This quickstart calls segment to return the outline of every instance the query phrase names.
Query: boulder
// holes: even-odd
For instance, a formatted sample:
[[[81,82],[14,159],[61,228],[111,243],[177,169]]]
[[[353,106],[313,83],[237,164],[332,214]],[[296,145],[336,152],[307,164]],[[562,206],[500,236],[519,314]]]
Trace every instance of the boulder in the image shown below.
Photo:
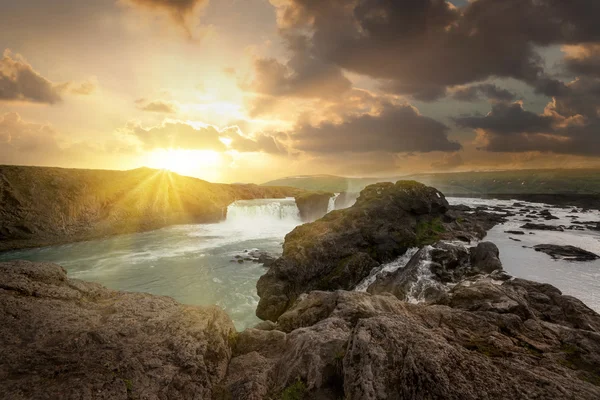
[[[65,270],[54,264],[17,261],[0,264],[0,340],[2,344],[0,359],[0,398],[16,400],[23,399],[188,399],[211,398],[215,388],[225,375],[231,354],[230,339],[235,333],[233,323],[224,311],[216,307],[201,307],[181,305],[170,298],[138,293],[126,293],[109,290],[99,285],[67,278]]]
[[[408,304],[392,296],[342,291],[331,292],[315,291],[304,295],[276,321],[281,332],[245,332],[241,334],[222,388],[222,398],[258,399],[270,398],[319,399],[428,399],[483,399],[558,398],[597,399],[600,395],[600,316],[575,299],[562,294],[551,286],[507,277],[496,274],[458,285],[447,294],[446,305]]]
[[[554,259],[563,259],[569,261],[591,261],[596,260],[600,258],[597,254],[590,252],[574,246],[566,245],[539,244],[533,247],[536,251],[545,253],[549,255]]]
[[[532,223],[526,223],[525,225],[521,226],[522,229],[535,230],[556,231],[564,231],[564,228],[561,226],[551,225]]]

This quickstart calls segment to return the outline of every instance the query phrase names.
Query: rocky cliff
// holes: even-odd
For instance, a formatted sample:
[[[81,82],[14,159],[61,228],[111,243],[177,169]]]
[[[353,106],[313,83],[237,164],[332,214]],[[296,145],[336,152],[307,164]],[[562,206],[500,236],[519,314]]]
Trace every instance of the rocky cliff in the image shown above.
[[[403,254],[410,248],[433,243],[440,239],[454,239],[470,241],[475,238],[480,238],[496,223],[502,220],[501,216],[479,212],[472,214],[451,209],[443,194],[435,189],[413,181],[400,181],[395,184],[383,183],[372,185],[363,190],[354,205],[350,208],[331,212],[318,221],[300,226],[286,236],[282,257],[275,261],[257,284],[258,293],[261,298],[256,312],[260,318],[274,321],[293,304],[299,294],[315,290],[351,290],[369,274],[372,269]]]
[[[33,247],[84,240],[117,234],[150,230],[174,224],[215,222],[225,218],[227,206],[235,200],[245,199],[293,197],[303,191],[298,189],[249,185],[235,185],[215,184],[165,171],[144,168],[128,171],[110,171],[11,166],[0,166],[0,251],[26,247]]]

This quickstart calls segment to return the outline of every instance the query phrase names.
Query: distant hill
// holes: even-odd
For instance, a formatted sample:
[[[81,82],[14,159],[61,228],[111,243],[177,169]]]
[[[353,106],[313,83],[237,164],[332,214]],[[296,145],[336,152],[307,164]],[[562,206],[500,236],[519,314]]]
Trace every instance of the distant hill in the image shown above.
[[[267,182],[262,186],[290,186],[310,190],[321,190],[337,192],[357,192],[369,184],[383,181],[414,180],[435,187],[447,195],[533,194],[575,194],[596,195],[600,194],[600,169],[546,169],[544,170],[522,170],[479,172],[417,174],[384,178],[349,178],[323,175],[317,176],[302,176],[285,178]]]
[[[215,222],[224,218],[229,204],[238,199],[277,198],[294,196],[303,191],[296,188],[264,187],[253,185],[237,185],[215,184],[165,171],[143,168],[127,171],[93,170],[14,166],[0,166],[0,251],[19,248],[65,243],[123,233],[146,231],[174,224]]]

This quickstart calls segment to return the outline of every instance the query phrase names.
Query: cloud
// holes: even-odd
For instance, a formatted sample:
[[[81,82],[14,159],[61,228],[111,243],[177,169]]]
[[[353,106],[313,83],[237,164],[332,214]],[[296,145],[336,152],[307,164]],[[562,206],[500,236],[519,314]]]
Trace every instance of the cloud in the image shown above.
[[[342,0],[325,2],[300,0],[271,0],[277,10],[279,26],[283,36],[302,33],[308,43],[305,53],[295,53],[292,57],[312,58],[321,63],[371,77],[384,82],[382,89],[395,93],[413,96],[422,100],[434,100],[443,96],[448,87],[470,84],[497,77],[514,78],[548,91],[550,79],[537,49],[544,46],[600,41],[600,24],[596,23],[600,12],[600,2],[593,0],[561,1],[555,0],[479,0],[471,2],[460,9],[443,0],[401,1],[369,0]]]
[[[93,94],[96,90],[98,85],[96,79],[93,79],[76,84],[69,84],[69,91],[74,94],[83,95],[89,95]]]
[[[483,98],[495,101],[511,101],[515,99],[516,95],[510,91],[499,87],[493,84],[474,84],[476,85],[457,87],[452,89],[451,93],[453,99],[468,102],[474,102],[479,101]]]
[[[121,133],[136,138],[145,150],[166,149],[209,150],[221,152],[233,150],[243,153],[258,152],[276,154],[288,154],[285,146],[276,138],[276,134],[259,133],[251,137],[243,134],[238,126],[232,126],[221,129],[211,125],[194,126],[187,122],[167,120],[160,125],[146,128],[135,122],[128,123]]]
[[[297,35],[286,35],[284,39],[288,50],[292,53],[292,57],[284,64],[273,58],[257,58],[254,62],[254,77],[250,83],[244,82],[240,85],[242,89],[259,95],[251,106],[253,115],[259,115],[268,110],[281,97],[302,98],[322,98],[329,99],[334,98],[350,90],[352,86],[351,81],[344,76],[343,72],[339,67],[322,61],[311,55],[308,41],[305,37]]]
[[[151,101],[146,101],[144,98],[136,100],[137,107],[141,110],[144,111],[160,113],[168,114],[172,114],[177,112],[177,107],[174,103],[166,101],[161,100]]]
[[[456,151],[461,148],[460,144],[450,141],[447,136],[449,129],[446,125],[420,114],[417,109],[409,105],[394,105],[389,103],[384,105],[381,111],[377,114],[364,114],[350,116],[341,123],[322,122],[318,125],[302,124],[290,133],[293,148],[307,152],[323,153],[352,152],[358,153],[367,152],[387,152],[391,153],[410,152]]]
[[[53,104],[62,101],[61,92],[64,86],[54,84],[34,70],[20,55],[13,55],[9,50],[5,50],[2,59],[0,59],[0,101],[22,101],[38,103]]]
[[[209,0],[122,0],[123,2],[148,9],[167,13],[170,18],[178,25],[182,27],[187,32],[190,37],[192,36],[193,21],[191,20],[197,10],[201,10],[209,4]]]
[[[491,112],[485,116],[462,117],[454,119],[459,126],[476,129],[481,150],[492,152],[510,152],[514,153],[535,152],[544,152],[585,156],[600,156],[600,119],[599,115],[600,81],[584,82],[577,80],[567,86],[567,93],[554,98],[541,115],[523,109],[522,103],[493,105]],[[586,98],[591,102],[579,101]]]
[[[471,116],[455,118],[456,123],[461,127],[484,130],[499,135],[512,135],[524,133],[547,132],[551,131],[554,120],[551,116],[540,115],[524,110],[522,104],[518,102],[512,104],[500,103],[494,104],[490,113],[484,116]]]
[[[105,167],[107,159],[114,155],[121,155],[126,154],[130,156],[136,152],[136,146],[117,137],[109,137],[95,142],[85,141],[74,141],[72,137],[62,134],[49,124],[26,121],[18,113],[12,112],[0,114],[0,164],[35,165],[45,165],[71,167]]]
[[[594,43],[585,45],[567,47],[566,50],[567,54],[565,58],[565,66],[567,71],[573,74],[589,76],[600,77],[600,43]]]
[[[228,129],[224,132],[223,136],[231,141],[229,147],[239,152],[260,152],[272,154],[287,154],[288,152],[285,146],[275,137],[265,133],[261,133],[255,134],[253,138],[248,137],[243,135],[238,127],[237,129]]]
[[[158,126],[147,128],[142,127],[139,123],[128,123],[123,133],[135,136],[139,140],[146,150],[175,148],[173,149],[205,150],[225,151],[226,147],[220,139],[220,133],[214,126],[209,126],[196,128],[186,123],[180,122],[165,122]]]

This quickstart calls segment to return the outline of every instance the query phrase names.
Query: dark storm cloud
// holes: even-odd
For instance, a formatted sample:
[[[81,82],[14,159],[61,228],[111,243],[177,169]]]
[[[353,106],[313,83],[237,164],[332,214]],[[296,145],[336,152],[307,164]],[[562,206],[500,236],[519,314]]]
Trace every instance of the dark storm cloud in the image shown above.
[[[575,56],[568,56],[565,60],[565,66],[568,72],[577,75],[582,75],[600,77],[600,44],[592,44],[594,45],[583,46],[579,49],[581,53]]]
[[[430,118],[420,115],[416,109],[408,105],[395,105],[387,104],[378,116],[366,114],[348,117],[344,122],[337,124],[329,122],[324,122],[316,126],[307,124],[298,126],[290,135],[292,139],[294,148],[303,151],[319,153],[352,152],[358,153],[367,152],[387,152],[391,153],[410,152],[455,151],[462,147],[457,143],[450,141],[447,136],[449,128],[443,124]]]
[[[21,56],[14,56],[9,51],[5,51],[3,56],[0,60],[0,101],[23,101],[39,103],[54,104],[62,101],[61,92],[68,86],[62,85],[56,85],[36,72]]]
[[[470,102],[474,102],[479,101],[483,98],[495,101],[510,101],[515,99],[516,95],[508,90],[499,87],[493,84],[478,84],[470,86],[455,88],[452,93],[452,98],[456,100]]]
[[[414,95],[425,100],[435,99],[443,95],[445,88],[485,80],[491,77],[509,77],[524,81],[541,90],[549,88],[543,62],[535,47],[556,44],[575,44],[600,40],[600,3],[596,0],[477,0],[459,10],[444,0],[339,0],[333,1],[289,0],[282,5],[279,0],[278,15],[281,29],[284,33],[312,31],[309,40],[310,56],[341,68],[391,82],[383,87],[391,92]]]
[[[285,65],[273,58],[259,58],[254,61],[254,79],[248,84],[242,84],[242,88],[260,95],[251,106],[252,115],[258,115],[269,109],[278,97],[307,98],[333,98],[351,89],[352,84],[344,75],[340,68],[328,62],[324,62],[310,54],[310,45],[306,37],[295,35],[285,35],[286,45],[292,56]]]
[[[493,105],[490,113],[485,116],[478,116],[462,117],[454,118],[458,126],[474,129],[480,129],[500,135],[512,135],[524,133],[546,132],[550,130],[554,121],[553,117],[540,115],[524,110],[521,103],[508,104],[504,103],[498,103]]]
[[[567,86],[566,91],[562,96],[556,97],[546,108],[544,114],[539,115],[523,109],[521,103],[509,104],[496,104],[488,115],[456,118],[456,122],[459,126],[471,128],[477,130],[483,143],[482,150],[493,152],[550,152],[558,154],[564,154],[590,156],[600,156],[600,106],[600,80],[591,81],[579,80]]]

